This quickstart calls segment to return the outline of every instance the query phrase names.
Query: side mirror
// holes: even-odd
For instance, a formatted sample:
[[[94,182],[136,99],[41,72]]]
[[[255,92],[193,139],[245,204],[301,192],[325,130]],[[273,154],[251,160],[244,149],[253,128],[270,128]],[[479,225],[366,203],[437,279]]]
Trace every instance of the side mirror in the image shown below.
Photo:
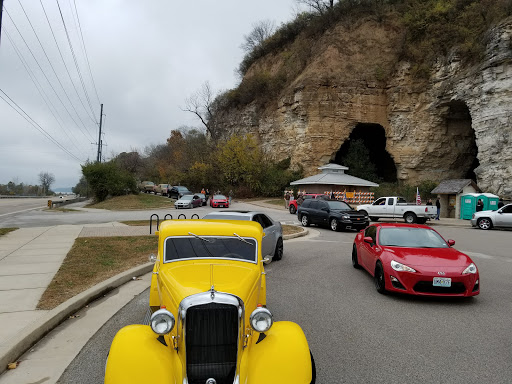
[[[455,245],[455,240],[450,239],[448,240],[448,244],[451,248],[451,246]]]
[[[327,207],[322,207],[321,210],[324,211],[329,212],[329,208]]]
[[[373,239],[374,238],[368,236],[364,237],[363,241],[366,243],[371,244],[373,244]]]
[[[271,258],[267,256],[262,260],[262,264],[263,263],[266,265],[271,263]]]
[[[157,258],[155,254],[151,253],[153,254],[150,254],[149,259],[149,261],[154,263],[155,261],[156,263]]]

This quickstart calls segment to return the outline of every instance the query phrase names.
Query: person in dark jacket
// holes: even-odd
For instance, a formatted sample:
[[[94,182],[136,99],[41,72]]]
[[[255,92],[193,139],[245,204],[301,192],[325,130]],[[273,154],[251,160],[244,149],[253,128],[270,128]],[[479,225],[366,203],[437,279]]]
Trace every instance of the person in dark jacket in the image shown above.
[[[479,212],[483,210],[484,206],[482,199],[478,199],[476,206],[476,212]]]
[[[432,199],[429,198],[427,201],[426,205],[428,206],[432,206],[433,204]]]
[[[504,203],[503,198],[500,198],[498,204],[498,209],[502,208],[504,205]]]
[[[439,197],[436,199],[437,215],[435,219],[436,220],[440,220],[440,210],[441,206],[440,202],[440,198]]]

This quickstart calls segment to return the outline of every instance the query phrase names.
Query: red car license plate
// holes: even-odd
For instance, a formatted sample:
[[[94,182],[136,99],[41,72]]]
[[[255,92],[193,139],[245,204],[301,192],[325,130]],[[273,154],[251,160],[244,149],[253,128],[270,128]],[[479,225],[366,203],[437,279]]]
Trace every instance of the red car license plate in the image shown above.
[[[224,205],[223,204],[219,204],[219,207],[224,208]]]
[[[451,287],[451,278],[446,278],[434,277],[433,280],[433,286],[446,287]]]

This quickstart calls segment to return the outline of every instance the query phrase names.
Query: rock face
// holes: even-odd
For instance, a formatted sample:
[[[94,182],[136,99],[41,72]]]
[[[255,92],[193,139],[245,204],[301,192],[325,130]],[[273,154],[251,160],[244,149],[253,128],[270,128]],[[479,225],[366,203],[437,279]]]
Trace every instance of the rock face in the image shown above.
[[[262,109],[253,104],[238,110],[223,111],[217,117],[218,121],[232,132],[251,132],[259,139],[264,150],[279,159],[291,156],[293,166],[303,165],[307,176],[317,173],[318,167],[334,160],[341,145],[347,140],[354,129],[363,129],[379,124],[385,132],[386,142],[381,143],[394,160],[397,170],[397,179],[412,184],[422,181],[466,178],[473,170],[481,190],[512,198],[512,85],[512,20],[507,20],[491,31],[485,58],[478,66],[464,67],[455,55],[439,61],[428,80],[418,80],[411,75],[409,63],[399,61],[397,52],[403,33],[397,28],[372,21],[363,21],[354,26],[338,26],[315,44],[315,58],[292,84],[281,92],[279,99]],[[280,66],[274,57],[266,63],[259,63],[259,67]]]

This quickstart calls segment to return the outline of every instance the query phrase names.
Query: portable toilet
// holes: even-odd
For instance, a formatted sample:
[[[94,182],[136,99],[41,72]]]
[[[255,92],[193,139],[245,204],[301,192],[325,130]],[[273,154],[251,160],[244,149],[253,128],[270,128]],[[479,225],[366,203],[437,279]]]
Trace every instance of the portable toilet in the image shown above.
[[[466,220],[470,220],[473,214],[476,210],[476,205],[478,198],[482,194],[474,193],[468,193],[461,196],[460,207],[460,218]],[[485,202],[484,205],[485,208]]]
[[[482,193],[476,198],[478,199],[482,199],[484,204],[483,210],[497,210],[498,208],[499,197],[493,194],[489,193]]]

